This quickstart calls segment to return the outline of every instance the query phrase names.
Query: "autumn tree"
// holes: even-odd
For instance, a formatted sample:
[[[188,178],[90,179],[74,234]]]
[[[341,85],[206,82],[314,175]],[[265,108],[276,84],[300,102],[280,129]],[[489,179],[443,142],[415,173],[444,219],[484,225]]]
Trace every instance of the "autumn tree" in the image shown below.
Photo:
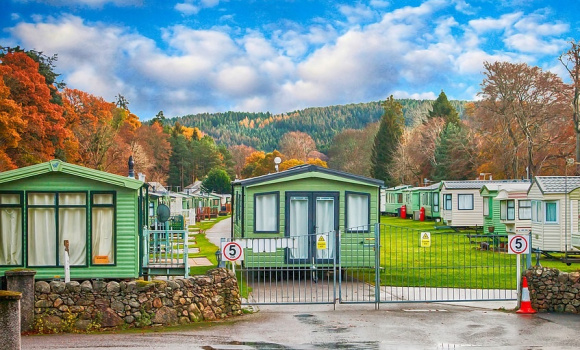
[[[8,99],[13,101],[20,107],[25,124],[21,124],[20,141],[12,147],[7,148],[5,152],[13,164],[19,167],[30,165],[50,160],[57,154],[66,161],[65,142],[71,135],[65,127],[65,119],[63,115],[63,107],[52,102],[51,88],[46,84],[46,79],[39,71],[39,64],[23,52],[8,52],[0,58],[3,68],[0,72],[5,85],[8,89],[9,93]]]
[[[279,151],[275,150],[270,153],[266,153],[262,151],[258,151],[253,153],[247,157],[245,166],[242,170],[242,178],[246,178],[258,176],[263,175],[276,172],[274,160],[277,157],[284,158],[282,154]]]
[[[371,176],[377,179],[384,180],[387,187],[397,184],[397,180],[392,176],[390,172],[395,152],[404,128],[404,119],[402,111],[402,107],[400,103],[396,102],[392,95],[382,104],[385,111],[381,119],[379,130],[376,135],[371,155]]]
[[[280,152],[284,154],[288,158],[293,159],[291,158],[306,161],[310,153],[317,150],[315,142],[310,135],[306,133],[298,131],[293,131],[287,133],[283,135],[279,143]]]
[[[246,163],[246,158],[251,154],[256,151],[253,147],[248,146],[244,145],[236,145],[229,148],[230,153],[232,156],[232,160],[234,164],[233,168],[235,173],[238,178],[241,178],[242,176],[241,172],[244,167]]]
[[[142,124],[137,133],[137,138],[133,153],[137,170],[141,171],[145,174],[148,181],[153,181],[162,183],[166,183],[169,170],[169,158],[171,154],[171,145],[169,141],[169,134],[164,133],[162,126],[158,123],[153,123],[152,125]]]
[[[379,127],[379,123],[370,123],[366,128],[361,130],[349,129],[343,131],[335,136],[330,146],[328,153],[329,157],[328,164],[330,168],[354,174],[370,177],[371,175],[370,170],[371,166],[370,157],[374,143],[375,136]]]
[[[571,41],[569,50],[562,54],[559,58],[560,61],[563,65],[571,78],[572,92],[572,101],[571,105],[572,109],[572,118],[574,125],[575,137],[576,135],[575,158],[576,162],[580,162],[580,43],[576,41]],[[576,175],[580,174],[579,168],[576,166]]]
[[[555,147],[569,152],[569,142],[567,134],[557,131],[568,129],[570,114],[568,88],[555,73],[541,71],[540,67],[531,67],[523,63],[517,64],[505,62],[484,62],[485,76],[479,95],[482,99],[477,105],[471,124],[481,136],[482,143],[479,147],[493,147],[494,142],[510,141],[499,151],[509,154],[510,169],[505,173],[508,178],[518,178],[528,171],[530,176],[539,175],[542,167],[550,167],[562,161],[563,154],[550,152]],[[492,157],[498,154],[494,152]]]
[[[10,156],[7,153],[8,149],[13,149],[17,147],[21,139],[20,133],[26,128],[26,123],[22,118],[22,110],[16,102],[10,98],[10,89],[4,84],[4,80],[0,78],[0,171],[3,171],[13,169],[17,167]],[[4,76],[3,72],[7,67],[0,65],[0,77]]]

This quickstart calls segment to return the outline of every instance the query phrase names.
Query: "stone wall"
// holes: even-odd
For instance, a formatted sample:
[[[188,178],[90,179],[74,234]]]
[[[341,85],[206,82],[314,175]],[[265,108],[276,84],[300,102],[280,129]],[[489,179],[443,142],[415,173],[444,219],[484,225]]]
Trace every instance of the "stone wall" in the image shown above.
[[[541,267],[533,267],[525,272],[528,283],[528,287],[530,294],[530,300],[533,308],[539,312],[557,312],[580,313],[580,272],[574,272],[568,273],[559,271],[558,269]]]
[[[87,330],[103,327],[136,327],[181,324],[192,322],[216,320],[241,314],[241,302],[236,277],[231,271],[224,269],[212,269],[207,275],[169,281],[158,280],[152,281],[112,281],[106,282],[97,280],[80,282],[72,281],[68,283],[55,281],[49,282],[41,281],[35,282],[35,326],[37,330],[45,332]]]

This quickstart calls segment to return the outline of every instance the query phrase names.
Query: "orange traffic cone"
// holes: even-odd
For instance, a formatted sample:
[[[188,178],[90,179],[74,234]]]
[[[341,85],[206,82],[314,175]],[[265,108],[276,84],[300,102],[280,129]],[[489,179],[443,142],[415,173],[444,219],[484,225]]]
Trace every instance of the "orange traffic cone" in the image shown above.
[[[533,314],[537,311],[533,309],[531,305],[530,296],[528,286],[527,279],[524,275],[523,279],[522,288],[522,293],[520,309],[516,311],[516,313],[523,314]]]

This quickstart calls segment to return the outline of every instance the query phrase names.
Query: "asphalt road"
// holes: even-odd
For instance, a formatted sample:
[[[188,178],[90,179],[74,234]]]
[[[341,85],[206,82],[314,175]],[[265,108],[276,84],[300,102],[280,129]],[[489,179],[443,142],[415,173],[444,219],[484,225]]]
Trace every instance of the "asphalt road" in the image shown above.
[[[506,311],[468,306],[444,304],[414,304],[383,304],[378,311],[371,305],[340,305],[334,310],[332,305],[262,306],[259,312],[202,327],[176,330],[136,333],[77,334],[28,336],[22,338],[22,349],[100,349],[173,349],[177,350],[186,349],[220,350],[225,349],[457,349],[468,348],[491,349],[579,349],[578,330],[580,326],[580,316],[567,314],[547,314],[521,315]]]

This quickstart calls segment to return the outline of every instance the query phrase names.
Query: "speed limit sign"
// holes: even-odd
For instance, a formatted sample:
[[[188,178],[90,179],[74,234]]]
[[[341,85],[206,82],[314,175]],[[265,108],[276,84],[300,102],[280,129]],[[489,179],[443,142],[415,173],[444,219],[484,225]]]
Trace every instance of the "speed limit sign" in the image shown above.
[[[530,245],[528,241],[528,235],[508,235],[508,242],[509,254],[530,254]]]
[[[243,250],[240,244],[236,242],[229,242],[222,245],[222,258],[223,260],[232,261],[243,260]]]

